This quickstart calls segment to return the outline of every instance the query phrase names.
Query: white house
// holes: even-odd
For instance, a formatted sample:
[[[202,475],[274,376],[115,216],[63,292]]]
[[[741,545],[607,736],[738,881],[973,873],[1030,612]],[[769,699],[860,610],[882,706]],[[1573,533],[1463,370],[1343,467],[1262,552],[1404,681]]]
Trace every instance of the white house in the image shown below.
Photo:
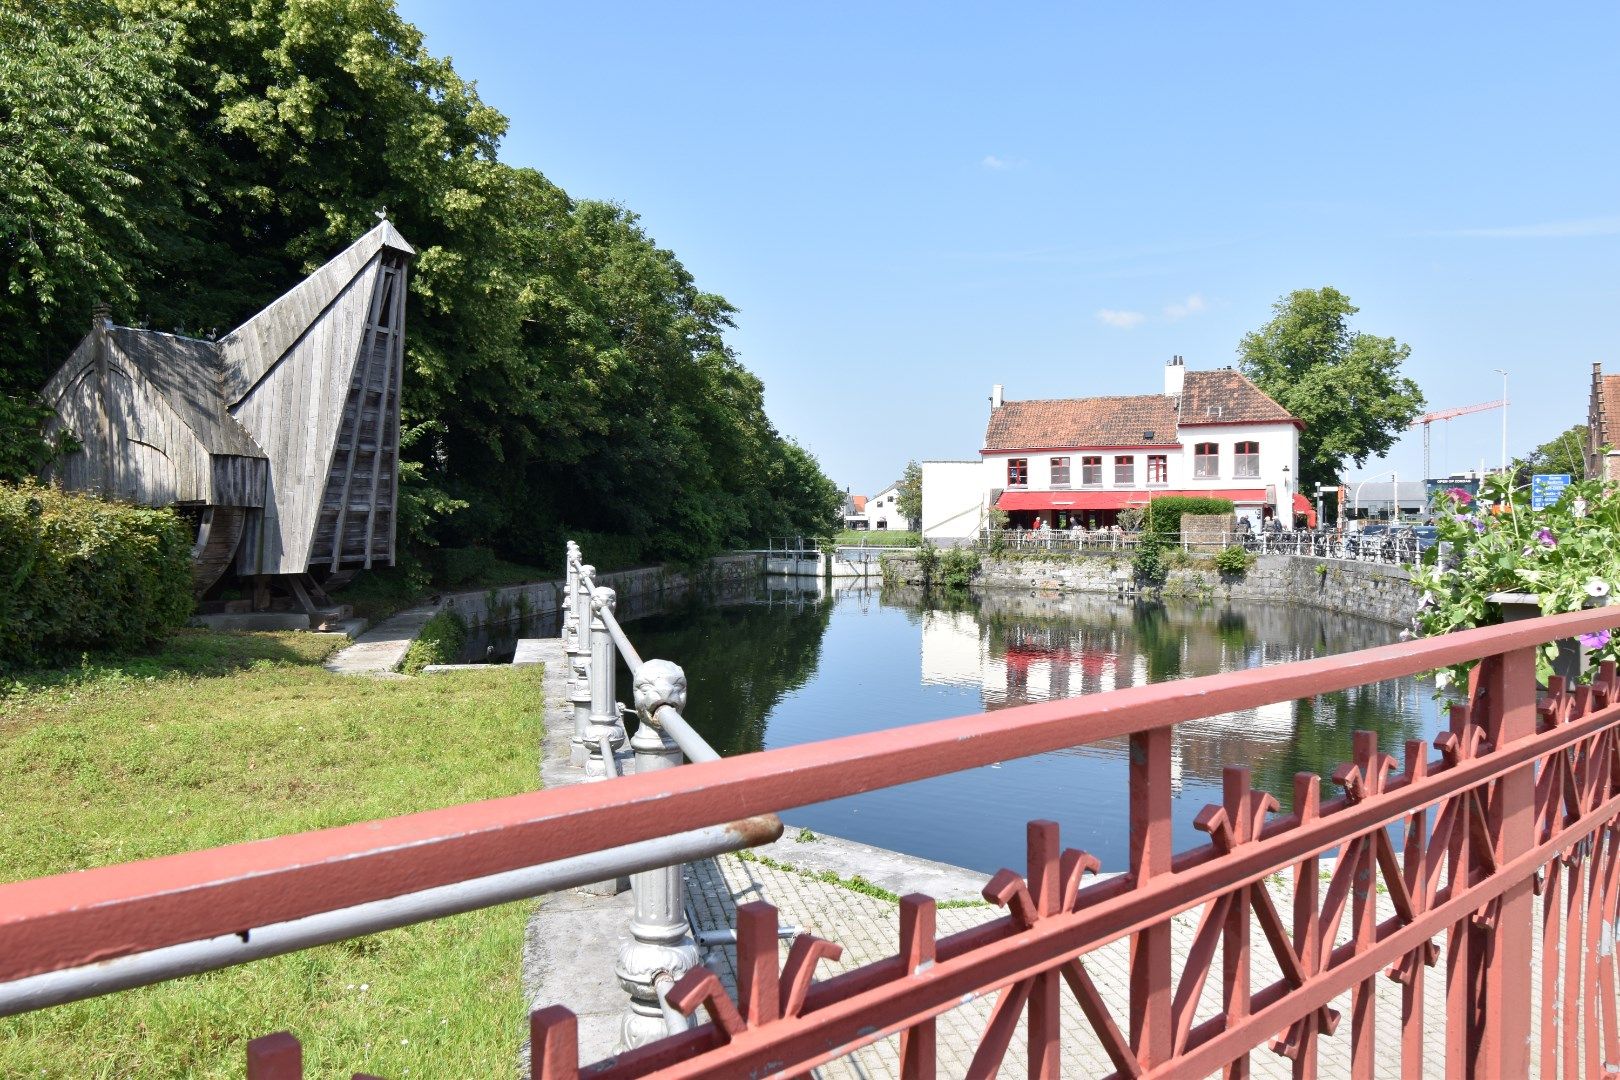
[[[1000,384],[993,387],[989,420],[978,462],[925,462],[923,466],[923,528],[925,540],[947,542],[977,534],[993,509],[1005,512],[1010,526],[1059,528],[1112,525],[1123,508],[1144,507],[1154,496],[1181,495],[1225,498],[1256,526],[1279,512],[1290,525],[1295,515],[1315,517],[1309,501],[1297,492],[1299,434],[1304,425],[1235,369],[1189,372],[1178,355],[1166,366],[1163,394],[1021,401],[1004,401]]]
[[[889,485],[877,494],[868,499],[865,506],[865,516],[871,530],[892,530],[903,531],[909,529],[912,523],[902,515],[898,507],[899,485],[898,481]]]

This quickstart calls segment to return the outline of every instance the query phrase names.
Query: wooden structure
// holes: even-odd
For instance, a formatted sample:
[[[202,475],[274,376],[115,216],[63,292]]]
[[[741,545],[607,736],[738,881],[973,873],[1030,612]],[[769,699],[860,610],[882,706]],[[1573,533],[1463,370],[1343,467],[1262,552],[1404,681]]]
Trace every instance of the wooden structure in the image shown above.
[[[43,397],[56,411],[51,433],[70,431],[82,448],[50,466],[45,478],[65,487],[153,506],[176,506],[196,516],[199,532],[193,560],[198,592],[207,591],[229,568],[265,587],[277,579],[308,608],[319,585],[395,559],[400,396],[407,264],[414,251],[386,218],[343,252],[236,330],[215,342],[117,326],[99,312],[89,333],[44,388]]]

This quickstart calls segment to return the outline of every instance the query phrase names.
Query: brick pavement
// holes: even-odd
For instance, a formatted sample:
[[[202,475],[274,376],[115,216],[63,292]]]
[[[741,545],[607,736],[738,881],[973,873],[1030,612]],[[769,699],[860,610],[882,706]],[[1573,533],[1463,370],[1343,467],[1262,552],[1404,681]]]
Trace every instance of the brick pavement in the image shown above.
[[[841,961],[821,964],[821,978],[894,954],[898,941],[898,905],[800,872],[730,855],[688,866],[690,905],[700,930],[732,927],[736,905],[758,899],[777,905],[782,925],[795,925],[845,947]],[[987,995],[938,1018],[939,1076],[965,1076],[994,999]],[[1114,1070],[1066,987],[1063,992],[1063,1067],[1066,1077],[1106,1076]],[[1378,1044],[1377,1077],[1400,1077],[1400,984],[1380,975],[1377,984]],[[1126,1026],[1128,993],[1127,945],[1123,940],[1088,955],[1086,965],[1121,1027]],[[898,1078],[896,1036],[818,1069],[815,1075],[827,1078]],[[1425,1027],[1426,1075],[1444,1076],[1445,1034],[1443,938],[1441,958],[1428,977]],[[1344,1018],[1336,1036],[1321,1038],[1320,1069],[1323,1077],[1349,1076],[1349,994],[1333,1002]],[[1000,916],[1000,908],[985,906],[942,908],[936,917],[940,938]],[[1256,923],[1252,986],[1263,987],[1281,976]],[[1197,909],[1175,919],[1173,934],[1177,978],[1196,931]],[[1291,1061],[1263,1047],[1250,1056],[1255,1077],[1290,1077]],[[711,947],[707,961],[735,993],[734,946]],[[1021,1023],[999,1075],[1025,1076],[1025,1025]],[[1196,1011],[1199,1021],[1220,1012],[1219,957]],[[1281,882],[1270,887],[1285,917],[1291,902]],[[1379,919],[1393,914],[1387,895],[1379,895]],[[1340,941],[1348,940],[1348,916],[1341,927]]]

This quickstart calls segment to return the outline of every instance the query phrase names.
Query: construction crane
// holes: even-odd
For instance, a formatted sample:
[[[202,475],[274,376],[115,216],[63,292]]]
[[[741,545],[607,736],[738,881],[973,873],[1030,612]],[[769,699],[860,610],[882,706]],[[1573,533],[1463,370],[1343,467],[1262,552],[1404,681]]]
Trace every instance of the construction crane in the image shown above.
[[[1430,427],[1433,421],[1447,421],[1461,416],[1503,408],[1509,403],[1504,399],[1468,406],[1436,411],[1417,417],[1408,427],[1423,426],[1423,467],[1425,479],[1432,479],[1431,460],[1431,442]]]

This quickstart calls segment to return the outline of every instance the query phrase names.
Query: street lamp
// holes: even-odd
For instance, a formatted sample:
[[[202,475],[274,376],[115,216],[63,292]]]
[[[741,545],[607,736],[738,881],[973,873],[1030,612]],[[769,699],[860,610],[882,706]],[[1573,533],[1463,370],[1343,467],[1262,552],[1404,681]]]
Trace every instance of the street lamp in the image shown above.
[[[1286,520],[1291,530],[1293,526],[1292,502],[1289,493],[1289,479],[1290,469],[1289,465],[1284,465],[1281,470],[1282,480],[1278,511],[1280,520],[1286,515]]]
[[[1505,476],[1508,469],[1508,372],[1504,369],[1492,369],[1502,375],[1503,384],[1502,401],[1501,467]]]

